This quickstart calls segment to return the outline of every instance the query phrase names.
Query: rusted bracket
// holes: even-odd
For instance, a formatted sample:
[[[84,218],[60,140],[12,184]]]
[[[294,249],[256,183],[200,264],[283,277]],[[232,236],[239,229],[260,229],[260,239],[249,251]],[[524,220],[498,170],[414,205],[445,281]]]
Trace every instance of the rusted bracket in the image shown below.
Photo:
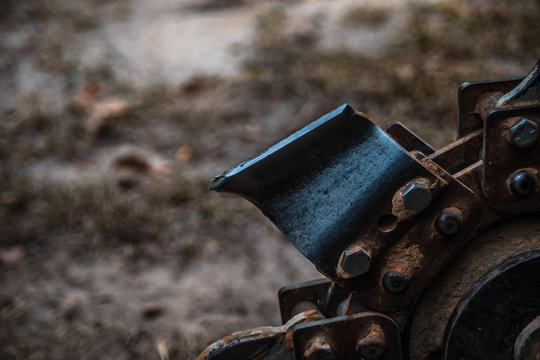
[[[334,359],[347,360],[368,359],[391,360],[402,360],[402,353],[399,327],[390,317],[376,312],[364,312],[359,314],[316,321],[296,326],[293,331],[292,336],[295,359]],[[321,357],[309,357],[316,352],[320,353]]]
[[[316,308],[298,313],[281,326],[273,327],[268,326],[237,332],[216,341],[209,346],[204,352],[199,355],[198,360],[260,360],[264,359],[269,360],[292,360],[292,332],[295,327],[300,324],[316,321],[324,318]]]
[[[262,154],[232,169],[216,178],[211,185],[211,189],[238,193],[257,205],[304,255],[327,277],[353,292],[370,307],[379,311],[400,310],[410,305],[426,285],[474,232],[478,223],[480,202],[472,191],[427,158],[418,159],[415,152],[409,153],[364,115],[344,105],[272,147]],[[435,224],[442,221],[451,222],[455,228],[448,231]]]

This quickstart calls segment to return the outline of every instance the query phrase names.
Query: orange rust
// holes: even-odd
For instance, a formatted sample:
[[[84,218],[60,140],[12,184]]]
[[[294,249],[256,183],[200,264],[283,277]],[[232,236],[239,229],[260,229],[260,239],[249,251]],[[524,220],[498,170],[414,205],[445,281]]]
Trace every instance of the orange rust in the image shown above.
[[[475,108],[475,112],[483,119],[485,119],[488,113],[493,109],[497,108],[497,102],[502,95],[505,95],[501,92],[493,92],[485,94],[481,97],[477,103]]]

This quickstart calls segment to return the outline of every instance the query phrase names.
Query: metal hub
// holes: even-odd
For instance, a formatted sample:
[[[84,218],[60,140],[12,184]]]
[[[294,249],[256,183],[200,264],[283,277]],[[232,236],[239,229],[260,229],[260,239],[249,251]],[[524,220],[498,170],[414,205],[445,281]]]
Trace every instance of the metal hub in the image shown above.
[[[443,359],[447,360],[470,359],[487,360],[498,359],[513,359],[515,340],[523,329],[535,318],[540,314],[540,251],[537,250],[513,257],[487,273],[466,293],[455,309],[447,326],[443,348]]]
[[[484,296],[478,291],[504,272],[507,262],[520,257],[522,262],[526,254],[537,253],[540,246],[540,226],[537,213],[532,215],[511,220],[494,228],[469,242],[462,251],[426,290],[422,295],[414,314],[409,331],[409,359],[414,360],[431,360],[443,358],[445,348],[453,351],[460,346],[460,341],[471,342],[471,355],[460,357],[451,352],[447,354],[446,359],[513,359],[514,343],[519,334],[540,312],[536,313],[523,314],[521,308],[531,306],[540,309],[540,295],[532,296],[531,292],[540,293],[540,267],[531,272],[528,281],[526,276],[519,281],[513,292],[506,291],[504,286],[492,289],[495,293],[479,302],[477,313],[470,314],[466,317],[457,310],[476,296],[478,301]],[[497,356],[484,355],[483,345],[478,343],[483,341],[488,343],[504,342],[505,352]],[[512,316],[521,316],[521,320],[511,320],[495,325],[489,321],[502,319],[501,313],[508,313]],[[462,330],[460,322],[469,326],[469,338],[457,334]],[[489,328],[507,335],[503,340],[496,340],[498,335],[488,334]],[[516,271],[525,272],[525,267],[517,266]],[[515,305],[507,303],[515,297]],[[511,323],[513,328],[506,329]],[[526,294],[531,298],[525,300]],[[524,295],[518,295],[524,290]],[[498,311],[497,315],[492,314]]]

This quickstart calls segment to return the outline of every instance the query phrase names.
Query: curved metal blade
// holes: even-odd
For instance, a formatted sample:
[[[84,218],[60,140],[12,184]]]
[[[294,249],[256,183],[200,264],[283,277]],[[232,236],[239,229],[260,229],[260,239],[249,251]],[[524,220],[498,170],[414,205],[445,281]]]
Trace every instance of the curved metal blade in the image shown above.
[[[239,194],[258,206],[295,246],[301,252],[322,272],[332,277],[341,252],[348,246],[366,225],[376,223],[385,205],[389,204],[395,191],[413,176],[432,176],[428,171],[368,118],[347,105],[343,105],[281,141],[256,157],[245,162],[216,177],[209,189]]]

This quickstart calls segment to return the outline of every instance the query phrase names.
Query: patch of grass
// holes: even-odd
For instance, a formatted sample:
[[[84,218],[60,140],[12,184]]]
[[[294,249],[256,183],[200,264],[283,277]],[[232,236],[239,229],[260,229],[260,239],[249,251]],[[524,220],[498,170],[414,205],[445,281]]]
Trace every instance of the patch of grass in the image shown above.
[[[284,29],[284,15],[278,12],[268,13],[260,19],[259,33],[255,41],[256,55],[246,63],[246,72],[257,79],[266,79],[275,87],[293,87],[301,82],[308,85],[312,102],[326,106],[332,101],[335,107],[346,100],[381,124],[396,120],[406,123],[438,148],[453,140],[452,130],[445,136],[433,136],[431,131],[422,129],[439,128],[449,132],[448,124],[455,124],[457,113],[456,93],[461,82],[517,75],[507,73],[501,65],[506,62],[526,69],[523,74],[535,63],[540,50],[540,27],[529,26],[540,22],[539,1],[518,0],[510,4],[502,2],[484,3],[450,0],[436,3],[411,3],[405,29],[392,47],[380,57],[370,57],[348,50],[321,50],[315,47],[298,47]],[[368,11],[352,10],[344,21],[368,21],[371,17]],[[371,18],[382,20],[384,16],[382,12]],[[321,107],[321,113],[330,109]]]

